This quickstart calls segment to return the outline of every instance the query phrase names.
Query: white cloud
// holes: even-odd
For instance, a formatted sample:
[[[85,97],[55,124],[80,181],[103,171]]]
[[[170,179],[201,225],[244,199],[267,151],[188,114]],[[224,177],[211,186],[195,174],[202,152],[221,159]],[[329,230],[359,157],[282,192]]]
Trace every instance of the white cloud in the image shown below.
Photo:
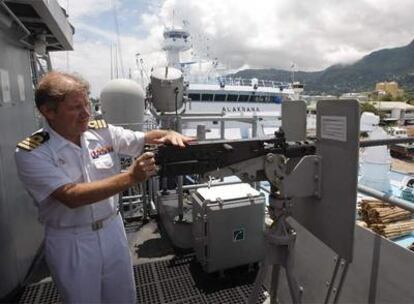
[[[95,41],[91,42],[86,42],[75,46],[76,48],[75,52],[56,53],[52,58],[52,64],[56,69],[79,73],[81,75],[91,83],[92,95],[97,96],[99,95],[99,91],[108,80],[110,76],[110,53],[110,49],[104,44]]]
[[[406,0],[399,2],[398,9],[390,1],[356,0],[341,1],[315,0],[311,1],[291,0],[224,1],[210,0],[199,1],[167,0],[164,6],[164,14],[168,15],[168,8],[173,7],[189,20],[192,30],[210,38],[210,55],[218,58],[225,62],[231,62],[233,67],[247,65],[251,67],[264,67],[287,68],[293,60],[300,69],[307,70],[322,69],[332,64],[353,61],[375,49],[406,44],[413,38],[414,29],[409,12],[414,11],[414,2]]]
[[[116,62],[115,59],[111,60],[111,53],[114,59],[116,53],[114,45],[111,50],[111,46],[100,41],[98,37],[113,37],[112,33],[103,31],[92,27],[90,30],[96,34],[96,39],[74,44],[75,51],[71,52],[61,52],[53,54],[52,59],[53,66],[57,69],[71,72],[75,72],[80,74],[91,83],[91,92],[93,96],[99,96],[100,92],[105,85],[111,78],[111,64],[114,70],[113,75],[115,78],[115,66],[118,65],[119,76],[121,79],[121,61]],[[163,59],[161,53],[151,47],[151,38],[142,40],[132,37],[122,36],[121,48],[123,57],[124,77],[128,77],[130,73],[136,75],[136,68],[135,55],[138,51],[145,55],[149,62],[154,63],[158,62]]]
[[[115,5],[118,7],[121,3],[122,0],[58,0],[58,2],[62,7],[68,11],[71,19],[76,20],[86,17],[98,16],[102,13],[111,10],[112,6]]]
[[[414,24],[411,16],[414,9],[414,0],[399,0],[398,5],[388,0],[314,0],[310,1],[290,0],[166,0],[160,5],[160,10],[149,1],[136,1],[137,7],[132,7],[133,1],[111,0],[70,0],[69,13],[73,17],[72,22],[79,32],[86,32],[90,35],[75,35],[75,50],[70,56],[70,70],[77,70],[90,80],[97,94],[109,77],[109,41],[116,41],[115,30],[104,30],[95,24],[89,22],[88,17],[95,19],[111,9],[111,1],[115,1],[119,7],[118,12],[139,12],[138,6],[148,5],[149,9],[143,11],[134,23],[123,25],[120,38],[123,52],[124,65],[129,68],[135,68],[135,53],[139,52],[143,57],[148,67],[160,64],[163,60],[160,50],[164,26],[182,25],[182,20],[187,20],[196,49],[195,54],[217,58],[231,68],[249,67],[254,68],[281,68],[288,69],[293,61],[299,70],[319,70],[337,63],[348,63],[356,60],[374,50],[405,45],[414,38]],[[126,36],[126,27],[147,33],[145,38],[134,37],[130,33]],[[65,68],[65,56],[60,55],[60,61],[56,60],[57,65],[62,64],[61,68]],[[64,8],[67,0],[62,0]]]

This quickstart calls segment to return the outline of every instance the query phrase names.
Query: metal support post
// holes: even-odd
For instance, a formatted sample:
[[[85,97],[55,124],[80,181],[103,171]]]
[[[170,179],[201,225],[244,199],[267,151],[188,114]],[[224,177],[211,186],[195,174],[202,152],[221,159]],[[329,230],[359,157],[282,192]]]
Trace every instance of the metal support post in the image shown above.
[[[183,213],[184,215],[183,206],[183,202],[184,198],[183,193],[183,176],[178,176],[177,179],[177,186],[178,204],[178,221],[180,221],[180,223],[183,219]]]
[[[273,304],[277,303],[277,294],[280,272],[280,268],[284,267],[291,297],[293,303],[301,304],[303,289],[298,283],[293,273],[294,261],[294,257],[293,253],[296,237],[296,233],[286,220],[287,217],[290,216],[290,202],[285,198],[278,197],[273,193],[269,198],[270,215],[274,222],[266,234],[266,248],[265,257],[257,275],[252,293],[248,300],[248,304],[253,304],[257,303],[258,297],[265,278],[268,271],[272,271],[271,282],[270,303]]]
[[[182,121],[181,116],[176,116],[176,131],[180,133],[182,133]]]
[[[255,112],[253,116],[252,127],[252,138],[256,138],[257,137],[258,127],[258,119],[259,119],[256,113]]]
[[[143,214],[143,218],[144,220],[149,219],[150,215],[150,206],[148,198],[147,189],[148,189],[147,185],[148,186],[147,182],[143,182],[140,187],[142,192],[142,200]]]
[[[197,125],[197,139],[200,141],[204,141],[206,138],[206,131],[207,133],[206,126],[204,125]]]
[[[220,122],[220,137],[221,139],[225,139],[225,121],[223,120],[221,121]]]

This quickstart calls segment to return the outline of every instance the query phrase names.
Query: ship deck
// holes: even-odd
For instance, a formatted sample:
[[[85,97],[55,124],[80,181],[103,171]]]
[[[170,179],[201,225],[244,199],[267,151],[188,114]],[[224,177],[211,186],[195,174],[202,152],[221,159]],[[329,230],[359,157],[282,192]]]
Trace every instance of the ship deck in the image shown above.
[[[250,268],[246,266],[236,268],[219,273],[208,274],[203,271],[200,264],[196,260],[193,251],[184,251],[174,248],[156,218],[144,223],[140,221],[132,221],[126,224],[127,235],[133,260],[137,295],[137,303],[160,303],[171,304],[186,303],[190,304],[207,303],[246,303],[254,284],[254,280],[257,272],[257,267]],[[62,300],[50,276],[45,279],[27,286],[16,302],[21,303],[61,303]],[[259,298],[259,303],[263,302],[267,296],[264,289]]]

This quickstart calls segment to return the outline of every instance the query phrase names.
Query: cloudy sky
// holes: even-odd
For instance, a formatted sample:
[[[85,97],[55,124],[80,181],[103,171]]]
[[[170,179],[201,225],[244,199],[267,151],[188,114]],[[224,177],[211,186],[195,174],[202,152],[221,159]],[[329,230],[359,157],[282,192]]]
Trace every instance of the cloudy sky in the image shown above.
[[[246,68],[272,68],[289,69],[294,62],[297,70],[312,71],[323,69],[333,64],[352,62],[375,50],[406,45],[414,39],[414,24],[412,17],[414,6],[413,0],[320,0],[163,0],[58,0],[62,7],[66,9],[69,15],[69,19],[76,29],[74,37],[74,51],[53,54],[52,61],[56,69],[79,73],[91,82],[93,96],[99,96],[100,91],[111,77],[111,61],[113,70],[118,66],[118,77],[138,76],[135,55],[139,53],[148,72],[151,67],[162,65],[165,61],[165,55],[161,52],[162,34],[166,26],[185,26],[191,33],[195,49],[184,54],[184,60],[189,60],[193,56],[209,59],[217,58],[223,65],[232,70]],[[114,59],[116,55],[119,60],[111,60],[111,52]]]

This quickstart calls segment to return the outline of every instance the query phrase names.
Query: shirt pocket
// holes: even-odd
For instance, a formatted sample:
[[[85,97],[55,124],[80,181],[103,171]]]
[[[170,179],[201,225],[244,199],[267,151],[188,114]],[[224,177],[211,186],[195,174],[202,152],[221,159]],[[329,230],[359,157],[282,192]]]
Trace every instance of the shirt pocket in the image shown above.
[[[114,162],[110,154],[105,154],[94,160],[94,164],[96,169],[101,169],[99,170],[108,169],[112,169],[114,166]]]

